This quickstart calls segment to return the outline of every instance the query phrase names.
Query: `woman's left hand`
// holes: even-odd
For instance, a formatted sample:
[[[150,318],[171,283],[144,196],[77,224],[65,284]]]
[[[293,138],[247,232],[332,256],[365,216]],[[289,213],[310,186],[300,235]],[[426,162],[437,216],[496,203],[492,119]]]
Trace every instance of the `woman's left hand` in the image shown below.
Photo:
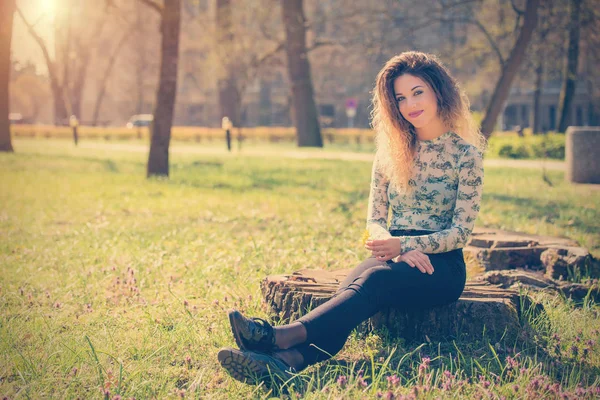
[[[382,261],[387,261],[392,259],[400,255],[401,251],[400,238],[396,237],[380,240],[368,240],[365,245],[365,248],[371,251],[373,256]]]

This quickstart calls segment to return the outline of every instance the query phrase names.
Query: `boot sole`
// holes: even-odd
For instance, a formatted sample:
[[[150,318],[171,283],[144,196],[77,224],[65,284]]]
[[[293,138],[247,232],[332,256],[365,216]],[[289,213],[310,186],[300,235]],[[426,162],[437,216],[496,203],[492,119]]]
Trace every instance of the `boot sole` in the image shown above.
[[[277,372],[268,370],[265,365],[243,354],[242,352],[235,349],[221,349],[218,353],[218,360],[222,367],[226,369],[233,378],[244,383],[257,384],[263,382],[267,385],[271,385],[275,379],[284,383],[284,378],[280,376]]]

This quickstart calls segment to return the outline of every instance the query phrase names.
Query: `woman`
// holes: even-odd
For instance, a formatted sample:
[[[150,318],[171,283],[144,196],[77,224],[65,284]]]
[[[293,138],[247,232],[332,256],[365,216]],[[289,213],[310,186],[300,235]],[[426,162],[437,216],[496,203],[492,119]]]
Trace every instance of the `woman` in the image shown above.
[[[469,102],[456,81],[434,55],[417,52],[405,52],[389,60],[378,75],[373,97],[372,121],[376,136],[377,151],[372,171],[367,223],[370,238],[364,246],[373,254],[350,273],[330,300],[288,325],[273,327],[263,320],[245,317],[235,310],[229,312],[229,317],[233,333],[240,350],[230,348],[222,349],[218,355],[219,362],[235,379],[254,384],[273,377],[283,380],[312,364],[328,359],[340,351],[353,328],[383,308],[390,307],[409,309],[438,306],[456,301],[464,290],[466,274],[462,249],[469,239],[478,213],[482,192],[484,138],[476,127],[469,111]],[[388,226],[388,211],[391,207],[391,213]]]

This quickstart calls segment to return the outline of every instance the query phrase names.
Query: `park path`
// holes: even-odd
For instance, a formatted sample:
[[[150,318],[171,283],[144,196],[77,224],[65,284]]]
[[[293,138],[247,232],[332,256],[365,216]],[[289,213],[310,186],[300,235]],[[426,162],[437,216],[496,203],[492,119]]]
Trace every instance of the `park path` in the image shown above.
[[[315,159],[338,160],[372,162],[374,154],[353,152],[331,151],[316,149],[299,149],[297,150],[272,148],[274,149],[258,148],[248,148],[244,148],[240,151],[234,150],[230,156],[244,155],[242,156],[267,157],[276,157],[302,159]],[[539,168],[540,169],[544,167],[548,170],[565,170],[565,162],[552,160],[522,160],[500,159],[485,159],[484,166],[489,167]],[[149,146],[140,144],[122,143],[81,142],[79,147],[83,148],[146,153],[149,151]],[[225,150],[220,148],[195,145],[190,145],[172,144],[170,147],[170,154],[188,154],[225,155],[229,153]]]

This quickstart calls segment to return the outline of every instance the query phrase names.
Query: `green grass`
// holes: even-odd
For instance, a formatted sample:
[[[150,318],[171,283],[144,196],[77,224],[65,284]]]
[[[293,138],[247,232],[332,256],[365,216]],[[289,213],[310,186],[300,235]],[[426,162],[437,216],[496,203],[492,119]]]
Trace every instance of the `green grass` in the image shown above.
[[[262,157],[177,155],[171,158],[171,179],[144,179],[146,154],[73,148],[69,142],[16,140],[16,154],[0,154],[0,307],[0,394],[13,398],[103,398],[103,390],[128,398],[177,397],[243,398],[268,397],[266,389],[243,385],[229,378],[216,362],[216,350],[233,343],[224,311],[233,306],[255,316],[265,316],[260,300],[259,281],[268,274],[285,273],[308,267],[335,269],[352,267],[368,255],[359,242],[364,228],[370,169],[369,163],[325,160],[302,160]],[[488,343],[485,336],[475,342],[414,344],[377,332],[366,335],[354,333],[336,361],[309,368],[300,376],[305,385],[303,398],[377,398],[377,392],[409,395],[416,390],[427,398],[446,396],[472,398],[493,396],[544,398],[559,390],[581,398],[599,384],[600,346],[594,342],[600,332],[599,306],[590,303],[580,307],[551,295],[538,295],[550,311],[524,331],[524,341]],[[562,171],[547,172],[553,186],[546,185],[538,170],[487,168],[482,209],[477,225],[572,237],[599,256],[600,191],[565,183]],[[516,359],[522,371],[507,368],[507,355]],[[431,357],[431,364],[418,370],[424,356]]]

